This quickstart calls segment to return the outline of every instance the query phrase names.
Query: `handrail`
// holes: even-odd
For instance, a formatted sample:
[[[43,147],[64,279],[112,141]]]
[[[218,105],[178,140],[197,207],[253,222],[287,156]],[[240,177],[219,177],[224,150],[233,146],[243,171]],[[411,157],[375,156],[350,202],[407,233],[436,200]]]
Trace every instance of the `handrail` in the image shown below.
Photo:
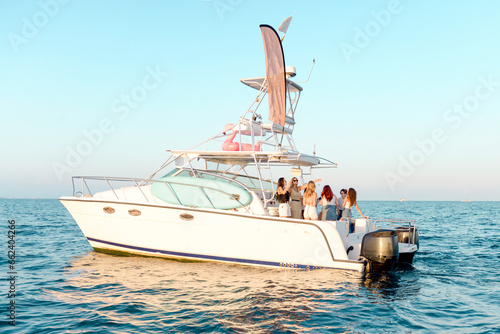
[[[397,224],[410,224],[411,227],[412,222],[415,226],[416,224],[416,220],[408,219],[389,219],[383,218],[369,217],[370,220],[373,221],[375,228],[377,222],[386,222],[390,224],[391,227],[392,225],[392,223]]]
[[[147,199],[146,195],[145,195],[140,186],[135,179],[134,181],[137,187],[141,192],[146,199]],[[148,201],[149,203],[149,200]]]
[[[198,188],[205,196],[209,202],[213,209],[214,208],[215,210],[215,207],[213,203],[210,199],[208,195],[204,189],[204,187],[202,187],[198,186]],[[235,197],[233,196],[232,196],[233,198]]]
[[[399,227],[408,228],[408,232],[410,233],[412,229],[416,230],[417,228],[416,224],[416,220],[408,219],[394,219],[376,218],[370,217],[369,219],[373,221],[373,229],[376,230],[377,228],[377,222],[384,223],[389,223],[389,228],[393,228],[392,224],[399,225]],[[414,233],[413,238],[413,240],[411,240],[412,238],[408,237],[408,244],[409,244],[413,243],[411,241],[415,241],[415,235]]]
[[[105,178],[106,181],[117,198],[118,200],[118,197],[112,185],[108,180],[109,179]],[[89,191],[90,193],[90,190]]]
[[[108,185],[117,199],[120,199],[110,181],[123,182],[135,182],[135,187],[139,189],[148,203],[150,201],[137,183],[138,179],[146,185],[156,183],[163,183],[173,194],[180,205],[184,205],[172,187],[172,185],[177,185],[188,186],[196,188],[206,197],[211,206],[215,209],[215,206],[205,190],[209,190],[223,194],[238,202],[243,207],[245,207],[241,201],[232,194],[226,192],[212,187],[203,186],[184,183],[171,181],[155,180],[148,180],[133,178],[105,177],[97,177],[75,176],[71,179],[74,185],[75,179],[80,179],[87,189],[89,194],[92,195],[91,191],[87,184],[86,180],[105,181]],[[206,174],[212,175],[226,179],[239,185],[249,192],[252,191],[242,183],[238,181],[215,174],[207,173]],[[79,191],[83,197],[84,192]],[[73,193],[74,197],[76,194],[74,191]]]
[[[182,206],[182,203],[175,192],[170,184],[164,183],[167,187],[170,190],[177,200],[180,206],[181,204]]]
[[[86,182],[85,183],[85,179],[82,179],[82,180],[85,185],[85,186],[87,189],[90,195],[92,196],[92,194]],[[82,195],[83,193],[83,184],[82,186]]]

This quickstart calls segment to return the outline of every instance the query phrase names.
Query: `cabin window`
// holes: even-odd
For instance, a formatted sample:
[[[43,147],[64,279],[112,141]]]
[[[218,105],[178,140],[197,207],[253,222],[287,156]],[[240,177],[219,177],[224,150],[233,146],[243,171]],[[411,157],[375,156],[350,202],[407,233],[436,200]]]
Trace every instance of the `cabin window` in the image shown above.
[[[194,219],[194,216],[190,214],[186,213],[184,213],[180,215],[180,217],[182,220],[189,221]]]
[[[111,214],[115,213],[115,209],[111,207],[107,207],[109,206],[105,207],[104,206],[103,211],[106,213]]]
[[[136,209],[132,209],[127,212],[132,216],[139,216],[141,215],[141,211],[140,211]]]

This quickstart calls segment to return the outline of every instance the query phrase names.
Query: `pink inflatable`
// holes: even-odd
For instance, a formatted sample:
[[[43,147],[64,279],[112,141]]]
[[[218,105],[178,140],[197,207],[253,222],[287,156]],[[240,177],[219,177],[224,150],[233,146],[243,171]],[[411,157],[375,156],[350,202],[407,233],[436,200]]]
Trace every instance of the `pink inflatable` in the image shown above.
[[[224,130],[224,135],[226,131],[233,131],[224,142],[222,145],[222,150],[225,151],[261,151],[261,143],[260,141],[256,143],[255,148],[254,146],[253,148],[251,144],[233,142],[234,139],[238,133],[238,132],[232,130],[234,126],[234,125],[230,123],[225,125]]]

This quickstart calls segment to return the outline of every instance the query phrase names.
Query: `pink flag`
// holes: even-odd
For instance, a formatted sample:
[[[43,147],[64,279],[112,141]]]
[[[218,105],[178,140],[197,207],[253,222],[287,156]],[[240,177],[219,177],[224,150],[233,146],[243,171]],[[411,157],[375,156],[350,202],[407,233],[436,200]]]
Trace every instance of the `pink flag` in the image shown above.
[[[280,39],[276,31],[270,25],[260,25],[263,38],[266,63],[266,73],[267,89],[269,108],[269,120],[274,123],[283,126],[285,125],[286,113],[286,88],[285,65],[284,57]]]

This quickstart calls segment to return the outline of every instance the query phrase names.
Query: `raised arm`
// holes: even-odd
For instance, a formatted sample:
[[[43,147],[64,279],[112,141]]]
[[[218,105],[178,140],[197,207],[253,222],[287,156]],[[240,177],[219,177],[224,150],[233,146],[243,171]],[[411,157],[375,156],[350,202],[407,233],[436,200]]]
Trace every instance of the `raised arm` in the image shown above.
[[[297,188],[300,190],[298,191],[301,191],[307,188],[307,184],[305,184],[301,186]],[[320,182],[321,182],[321,178],[314,180],[315,183]]]
[[[356,202],[355,205],[355,206],[359,213],[362,217],[362,218],[366,218],[364,219],[368,218],[364,215],[362,213],[358,205],[357,204]]]

